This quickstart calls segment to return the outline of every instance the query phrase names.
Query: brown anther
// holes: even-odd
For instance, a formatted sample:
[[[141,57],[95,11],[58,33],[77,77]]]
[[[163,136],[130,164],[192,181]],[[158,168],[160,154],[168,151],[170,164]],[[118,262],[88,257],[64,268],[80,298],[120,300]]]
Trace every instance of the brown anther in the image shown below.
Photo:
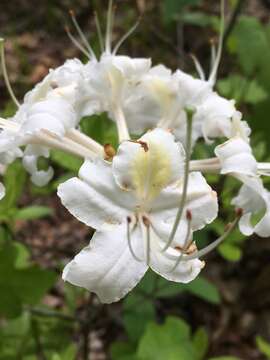
[[[241,217],[243,214],[243,209],[241,208],[237,208],[236,211],[236,215],[237,217]]]
[[[50,85],[52,88],[53,89],[59,88],[58,87],[58,85],[56,81],[51,81]]]
[[[127,221],[129,224],[133,221],[132,220],[130,216],[127,216]]]
[[[68,26],[65,26],[64,28],[67,33],[70,33],[70,30]]]
[[[147,143],[143,141],[137,141],[137,143],[141,145],[144,151],[147,152],[149,151],[149,147]]]
[[[70,8],[69,13],[71,17],[75,17],[75,13],[73,9],[71,9]]]
[[[175,246],[174,249],[181,252],[184,250],[183,248],[179,246]]]
[[[189,221],[193,220],[192,219],[192,214],[190,210],[187,210],[186,213],[186,219]]]
[[[150,225],[150,221],[146,216],[142,216],[142,220],[144,225],[147,227],[151,226]]]
[[[217,41],[216,38],[213,37],[209,39],[210,46],[211,45],[216,45]]]
[[[187,256],[188,255],[192,254],[197,251],[197,247],[194,242],[192,243],[191,244],[186,251]]]
[[[104,155],[105,160],[110,160],[115,156],[116,152],[114,148],[111,144],[106,144],[104,145],[104,149],[105,157]]]

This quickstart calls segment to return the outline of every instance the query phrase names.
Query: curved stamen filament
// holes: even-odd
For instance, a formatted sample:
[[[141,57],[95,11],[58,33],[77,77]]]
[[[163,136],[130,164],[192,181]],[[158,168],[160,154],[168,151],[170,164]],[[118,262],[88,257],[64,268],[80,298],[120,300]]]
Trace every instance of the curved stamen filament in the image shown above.
[[[66,137],[67,137],[72,140],[79,143],[102,157],[104,156],[104,147],[93,139],[81,132],[75,129],[71,129],[66,133]]]
[[[192,121],[194,113],[194,109],[190,110],[186,109],[187,116],[187,120],[186,143],[186,155],[185,168],[183,184],[183,189],[179,207],[173,227],[167,243],[163,250],[164,251],[166,251],[171,245],[173,241],[179,224],[181,220],[186,200],[187,194],[188,184],[189,174],[190,162],[192,143]]]
[[[104,52],[105,50],[105,48],[102,34],[101,27],[99,19],[97,12],[94,12],[95,22],[98,36],[101,52]]]
[[[118,42],[115,47],[113,51],[113,55],[117,55],[116,54],[121,46],[125,41],[137,28],[140,23],[141,19],[139,19],[131,28]]]
[[[137,256],[134,251],[132,246],[131,237],[131,231],[135,230],[134,229],[132,230],[130,229],[131,221],[132,221],[130,217],[128,215],[127,220],[127,236],[128,246],[131,253],[134,259],[140,262],[143,262],[141,261],[143,260],[138,257]]]
[[[15,95],[12,89],[9,79],[6,66],[5,55],[4,43],[4,39],[0,38],[0,50],[1,62],[1,66],[5,83],[10,96],[13,101],[17,107],[20,107],[20,104]]]
[[[116,122],[118,134],[119,142],[121,142],[125,140],[130,140],[130,137],[126,121],[124,114],[121,107],[120,106],[116,106],[114,110],[114,117]]]
[[[224,0],[221,0],[221,11],[220,30],[219,41],[216,58],[215,59],[209,78],[209,83],[213,85],[215,84],[216,80],[217,73],[221,58],[223,47],[224,30],[225,26],[225,7]]]
[[[181,253],[176,262],[174,266],[171,271],[172,273],[175,270],[183,258],[184,255],[188,250],[192,243],[192,239],[190,242],[191,228],[191,222],[192,218],[188,216],[187,215],[188,226],[186,235],[184,243],[184,247],[180,250],[181,252]]]
[[[218,238],[213,242],[204,248],[200,250],[193,253],[194,254],[184,256],[181,261],[187,261],[200,258],[206,255],[213,250],[219,245],[235,230],[242,215],[242,209],[238,209],[236,217],[235,220],[230,224],[229,224],[227,229],[223,235]]]
[[[190,54],[190,56],[192,59],[195,66],[197,72],[200,78],[200,79],[204,81],[205,79],[205,74],[203,69],[199,61],[195,55],[194,54]]]
[[[111,52],[112,33],[113,23],[114,12],[113,7],[113,0],[109,0],[108,10],[107,15],[107,23],[106,34],[105,49],[108,54],[112,53]]]
[[[89,53],[92,58],[96,58],[95,54],[93,50],[85,36],[79,25],[77,21],[73,10],[70,10],[69,12],[73,23],[82,41]]]
[[[68,36],[71,41],[90,61],[91,59],[91,57],[88,51],[81,45],[71,33],[68,27],[65,27],[65,30]]]
[[[145,216],[143,216],[142,219],[143,225],[145,226],[146,230],[146,262],[148,266],[150,266],[151,256],[151,251],[150,234],[150,223],[149,219]]]

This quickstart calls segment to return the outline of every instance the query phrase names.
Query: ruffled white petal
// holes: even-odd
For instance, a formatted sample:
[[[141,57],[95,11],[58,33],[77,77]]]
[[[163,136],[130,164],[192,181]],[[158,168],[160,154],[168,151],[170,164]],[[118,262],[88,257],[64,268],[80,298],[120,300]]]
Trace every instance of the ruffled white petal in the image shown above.
[[[1,181],[0,184],[0,199],[1,201],[4,197],[6,193],[5,187]]]
[[[191,228],[192,232],[201,229],[206,225],[212,222],[217,217],[218,209],[218,203],[216,194],[207,183],[201,173],[192,172],[189,177],[188,189],[187,194],[187,198],[181,221],[178,226],[173,245],[183,247],[185,244],[188,228],[187,211],[191,214]],[[170,187],[162,191],[159,197],[151,204],[151,220],[153,227],[158,235],[164,242],[168,241],[180,202],[182,191],[182,184],[180,184],[176,187]]]
[[[150,245],[151,249],[150,256],[150,266],[155,272],[168,280],[181,283],[187,283],[193,280],[197,277],[201,270],[204,266],[204,262],[197,259],[186,261],[181,261],[175,269],[176,262],[181,254],[177,249],[169,248],[166,252],[162,252],[163,246],[164,248],[164,243],[161,241],[159,239],[153,231],[151,234],[151,241]]]
[[[86,160],[79,172],[79,178],[73,178],[59,185],[58,190],[58,194],[64,206],[68,209],[71,214],[84,223],[96,229],[100,229],[105,223],[111,223],[115,224],[126,223],[126,218],[131,214],[132,210],[136,205],[134,200],[130,194],[121,190],[115,182],[112,173],[111,164],[98,160],[94,163]]]
[[[90,245],[82,250],[65,268],[63,274],[63,279],[75,285],[83,287],[92,292],[96,293],[102,303],[111,303],[119,300],[129,292],[141,280],[148,268],[144,261],[140,262],[133,258],[128,246],[127,240],[126,227],[122,225],[120,226],[112,226],[108,227],[102,231],[97,231],[90,242]],[[138,257],[144,259],[140,230],[132,232],[132,246]]]
[[[46,184],[52,179],[54,172],[51,166],[46,170],[38,170],[37,164],[38,158],[38,157],[42,156],[46,158],[50,157],[49,156],[49,150],[46,148],[41,146],[35,145],[28,145],[24,153],[23,159],[23,163],[24,167],[31,175],[31,181],[36,185],[41,187],[46,185]]]
[[[263,186],[261,179],[257,177],[237,176],[244,184],[241,188],[238,195],[232,200],[232,204],[237,207],[242,209],[244,213],[239,222],[239,229],[243,234],[248,236],[255,233],[262,237],[270,237],[270,228],[269,224],[270,216],[270,194]],[[264,214],[260,221],[254,226],[251,221],[253,215],[258,213],[264,210]]]
[[[73,128],[76,124],[76,118],[75,113],[72,106],[64,99],[57,98],[53,99],[46,100],[36,103],[28,109],[27,113],[27,117],[26,121],[22,125],[20,131],[23,133],[32,134],[42,129],[45,129],[59,136],[63,136],[66,130]]]
[[[240,137],[235,137],[216,147],[215,152],[221,163],[221,173],[224,174],[234,173],[239,174],[252,176],[256,176],[257,170],[257,164],[256,160],[253,155],[249,144]]]

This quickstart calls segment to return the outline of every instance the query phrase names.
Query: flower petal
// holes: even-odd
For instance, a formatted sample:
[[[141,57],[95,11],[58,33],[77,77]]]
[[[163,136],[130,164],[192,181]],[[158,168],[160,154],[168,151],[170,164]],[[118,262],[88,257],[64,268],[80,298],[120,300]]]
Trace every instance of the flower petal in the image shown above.
[[[48,158],[49,154],[49,150],[46,148],[41,146],[35,145],[27,145],[25,152],[24,151],[23,162],[24,167],[31,175],[31,181],[37,186],[41,187],[46,185],[52,178],[54,173],[52,167],[49,167],[48,170],[38,170],[37,164],[38,158],[38,157],[42,156],[46,158]]]
[[[183,173],[184,150],[181,145],[175,142],[172,134],[167,131],[160,129],[156,129],[147,133],[136,142],[125,141],[120,146],[117,154],[113,160],[113,173],[117,183],[124,189],[129,190],[135,190],[139,198],[147,200],[151,199],[158,195],[162,188],[179,179]]]
[[[235,137],[231,139],[220,145],[215,148],[215,153],[219,159],[221,163],[221,173],[226,174],[233,173],[246,175],[255,176],[257,172],[257,164],[256,160],[253,155],[250,145],[240,137]]]
[[[181,283],[187,283],[193,280],[197,277],[201,270],[204,266],[204,262],[197,259],[186,261],[182,261],[175,267],[178,259],[181,254],[178,250],[171,248],[162,253],[162,248],[164,247],[164,243],[158,238],[154,232],[151,233],[150,254],[150,266],[154,271],[168,280]]]
[[[110,226],[105,230],[96,232],[90,242],[90,245],[83,249],[65,268],[63,274],[63,279],[75,285],[83,287],[97,294],[100,300],[104,303],[111,303],[119,300],[129,292],[141,279],[149,267],[144,262],[140,262],[133,258],[128,246],[127,240],[126,227],[123,225],[119,226]],[[141,236],[139,231],[132,233],[132,239],[133,249],[139,257],[143,257],[143,249]]]
[[[135,205],[132,195],[120,189],[115,182],[112,173],[111,164],[101,160],[97,160],[96,162],[86,161],[82,166],[79,172],[79,178],[73,178],[59,185],[58,190],[58,194],[63,204],[70,212],[74,216],[84,223],[96,229],[100,229],[104,223],[123,223],[130,214]]]
[[[187,196],[186,202],[181,220],[178,226],[173,245],[184,246],[188,229],[187,210],[191,215],[191,229],[194,231],[201,229],[207,224],[211,223],[216,218],[218,211],[218,204],[216,194],[207,183],[201,173],[197,172],[192,172],[189,177]],[[178,187],[170,187],[161,192],[160,196],[152,204],[151,221],[156,232],[163,241],[168,241],[173,226],[180,202],[182,191],[183,191],[181,183]]]
[[[31,134],[42,129],[48,130],[60,136],[64,135],[66,130],[72,128],[76,125],[76,118],[75,113],[72,106],[65,100],[60,98],[50,99],[38,102],[33,105],[28,109],[27,113],[27,117],[26,121],[22,125],[21,130],[23,133],[27,133]]]

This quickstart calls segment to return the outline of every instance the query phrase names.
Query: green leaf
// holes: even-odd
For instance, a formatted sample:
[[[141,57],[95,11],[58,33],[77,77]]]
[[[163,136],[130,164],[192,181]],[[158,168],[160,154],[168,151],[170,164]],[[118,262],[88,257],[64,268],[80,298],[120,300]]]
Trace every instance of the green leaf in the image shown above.
[[[21,311],[24,304],[31,305],[37,304],[51,287],[52,287],[56,280],[57,275],[54,272],[40,269],[36,266],[27,267],[25,263],[25,257],[23,260],[22,250],[15,244],[9,241],[1,245],[0,252],[0,291],[1,295],[0,300],[0,314],[10,317],[18,316]]]
[[[188,284],[185,285],[185,289],[189,291],[191,293],[205,300],[214,304],[219,304],[220,302],[220,296],[217,288],[207,280],[203,277],[199,277],[194,280]]]
[[[77,173],[83,162],[82,159],[80,159],[77,157],[70,154],[68,154],[59,150],[52,150],[50,156],[52,161],[56,163],[58,165],[67,170]]]
[[[164,325],[158,325],[153,323],[149,323],[144,334],[140,341],[137,352],[139,359],[146,360],[153,360],[151,359],[160,360],[185,360],[196,359],[196,355],[190,339],[190,328],[183,320],[172,317],[168,317]]]
[[[110,350],[111,358],[113,360],[135,360],[136,358],[136,350],[132,344],[126,342],[122,342],[118,341],[119,342],[114,342],[111,346]]]
[[[239,357],[229,356],[222,356],[220,357],[216,357],[208,359],[209,360],[242,360],[238,358]]]
[[[236,262],[240,260],[242,256],[242,251],[238,246],[228,242],[227,243],[225,242],[218,247],[218,251],[225,259],[229,261]]]
[[[16,161],[8,167],[6,172],[4,176],[4,182],[6,189],[6,194],[4,198],[0,202],[0,213],[4,213],[11,208],[15,208],[25,186],[26,173],[21,163]]]
[[[18,219],[23,220],[29,220],[42,218],[47,216],[51,216],[53,215],[53,211],[51,208],[44,206],[38,206],[32,205],[34,206],[29,206],[18,210],[15,215],[14,217],[17,221]]]
[[[197,330],[193,336],[193,346],[196,352],[196,359],[201,360],[203,360],[208,350],[209,341],[208,340],[208,336],[204,328],[200,327],[202,328],[197,329]]]
[[[163,0],[162,8],[163,12],[163,19],[165,23],[169,23],[171,21],[176,19],[178,14],[183,11],[186,6],[194,5],[198,4],[201,0]]]
[[[153,303],[148,299],[139,294],[134,292],[129,295],[126,299],[125,297],[124,304],[123,323],[131,341],[136,342],[138,341],[145,329],[148,322],[154,320],[155,316],[155,309]]]
[[[256,344],[261,353],[265,355],[269,360],[270,358],[270,343],[265,340],[260,336],[257,336],[256,339]]]

